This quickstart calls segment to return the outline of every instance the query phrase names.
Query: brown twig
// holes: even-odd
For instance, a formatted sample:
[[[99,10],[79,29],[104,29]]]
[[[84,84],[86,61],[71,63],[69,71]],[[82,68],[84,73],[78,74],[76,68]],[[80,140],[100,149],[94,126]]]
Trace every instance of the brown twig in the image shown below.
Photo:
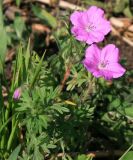
[[[44,33],[45,32],[50,33],[50,29],[46,26],[38,23],[33,23],[31,27],[32,29],[32,31],[40,33]]]
[[[128,18],[119,18],[111,17],[110,20],[112,28],[112,33],[117,36],[122,40],[131,46],[133,46],[133,29],[132,20]]]
[[[83,8],[79,6],[73,4],[62,0],[60,0],[59,3],[59,7],[65,9],[78,10],[83,10]],[[32,0],[35,2],[39,2],[50,5],[50,0]]]
[[[114,27],[112,25],[112,30],[113,34],[117,36],[122,40],[128,44],[133,47],[133,41],[132,41],[124,36],[121,36],[120,32],[118,32],[118,30]]]
[[[66,73],[65,71],[64,77],[61,83],[61,89],[62,91],[65,85],[65,83],[68,78],[70,74],[71,65],[66,68]]]

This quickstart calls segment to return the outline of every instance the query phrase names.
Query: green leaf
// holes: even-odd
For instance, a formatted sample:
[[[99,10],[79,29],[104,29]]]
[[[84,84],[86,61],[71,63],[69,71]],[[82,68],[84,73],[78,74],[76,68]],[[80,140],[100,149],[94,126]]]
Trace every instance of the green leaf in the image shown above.
[[[110,109],[118,108],[120,106],[121,102],[119,98],[115,99],[111,102],[110,107]]]
[[[58,104],[56,104],[50,107],[50,108],[55,110],[61,114],[63,114],[63,112],[69,112],[69,109],[61,106]]]
[[[126,5],[126,1],[124,0],[120,1],[122,0],[116,0],[115,7],[114,8],[114,12],[118,13],[123,12],[124,9]]]
[[[7,159],[10,160],[17,160],[21,147],[21,144],[19,144],[11,154],[9,158]]]
[[[45,10],[37,6],[32,6],[32,10],[35,15],[39,18],[45,21],[45,23],[47,23],[50,27],[55,28],[56,28],[57,24],[57,21],[55,17],[54,17],[49,13]]]
[[[129,151],[122,159],[119,160],[133,160],[133,151]]]
[[[78,155],[77,160],[92,160],[94,158],[90,155],[89,157],[89,155],[81,154],[82,155]]]
[[[126,7],[123,12],[124,12],[125,16],[130,17],[128,18],[132,18],[133,15],[129,7]]]
[[[21,0],[16,0],[16,5],[19,6],[21,2]]]
[[[106,8],[106,3],[104,2],[102,2],[98,0],[86,0],[85,3],[86,4],[91,6],[93,5],[103,8],[107,9]]]
[[[4,28],[0,26],[0,37],[3,37],[1,38],[0,47],[0,57],[3,64],[6,56],[7,46],[7,36]]]
[[[86,155],[79,155],[77,159],[78,160],[86,160]]]
[[[22,36],[22,34],[25,28],[25,24],[23,20],[20,16],[16,16],[14,22],[14,27],[17,35],[20,39]]]
[[[41,160],[45,157],[40,153],[39,148],[37,145],[34,150],[34,155],[33,159],[36,160]]]
[[[49,118],[48,116],[44,115],[39,115],[39,120],[40,118],[43,122],[44,127],[47,129]]]
[[[31,82],[31,87],[30,85],[31,89],[33,87],[36,80],[40,71],[42,66],[43,60],[45,53],[44,53],[35,71],[35,73]]]
[[[133,118],[133,106],[125,108],[125,114],[128,116]]]
[[[56,145],[52,144],[48,144],[48,146],[46,146],[50,149],[52,149],[56,148]]]
[[[25,56],[25,64],[26,72],[28,72],[28,69],[31,55],[30,52],[30,40],[29,40],[26,51]]]
[[[3,13],[2,8],[2,4],[0,0],[0,35],[1,39],[0,46],[0,58],[3,64],[5,59],[7,47],[7,36],[4,26]],[[1,71],[1,67],[0,69]]]

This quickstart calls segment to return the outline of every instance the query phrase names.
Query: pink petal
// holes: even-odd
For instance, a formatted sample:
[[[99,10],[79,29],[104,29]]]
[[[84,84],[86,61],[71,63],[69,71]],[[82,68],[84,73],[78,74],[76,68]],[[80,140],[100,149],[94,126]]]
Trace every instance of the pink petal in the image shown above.
[[[72,13],[70,17],[70,20],[72,24],[77,26],[80,25],[80,21],[82,14],[82,12],[80,11],[76,11]]]
[[[90,45],[94,43],[93,38],[91,35],[88,35],[86,39],[86,43]]]
[[[91,21],[97,21],[99,17],[103,17],[104,13],[105,12],[101,9],[95,6],[91,6],[86,12]]]
[[[109,44],[103,48],[101,54],[101,61],[117,62],[118,62],[119,58],[119,51],[117,47],[116,49],[116,46],[112,44]]]
[[[76,26],[77,27],[73,26],[75,27],[72,27],[71,31],[73,35],[74,35],[77,40],[82,41],[86,41],[86,40],[88,37],[86,33],[83,29]]]
[[[90,72],[92,73],[96,71],[97,71],[97,63],[96,65],[95,61],[84,59],[83,62],[84,67]]]
[[[101,70],[101,73],[102,77],[103,77],[107,80],[111,80],[113,77],[113,73],[107,70]]]
[[[111,27],[110,22],[102,18],[99,23],[97,28],[96,29],[97,32],[100,32],[104,34],[105,35],[106,35],[111,31]]]
[[[104,37],[104,34],[102,32],[92,31],[94,32],[90,32],[90,35],[94,43],[95,41],[96,43],[99,42],[103,41]]]
[[[85,28],[87,25],[88,23],[89,25],[89,16],[88,16],[86,11],[84,11],[82,15],[82,17],[79,17],[82,19],[80,20],[81,24],[84,26],[84,30]]]
[[[112,78],[119,78],[120,77],[125,73],[126,69],[122,67],[119,63],[111,63],[107,65],[106,70],[107,71],[112,74]]]
[[[17,100],[20,98],[21,94],[21,90],[22,89],[18,88],[14,91],[13,97],[16,101]]]
[[[97,66],[100,60],[100,54],[101,50],[96,46],[98,45],[92,44],[91,46],[87,48],[85,53],[85,57],[89,62],[90,60],[96,62],[97,64]]]
[[[83,63],[85,67],[89,72],[94,73],[98,72],[98,65],[100,57],[100,49],[94,44],[91,45],[91,46],[86,49],[85,58],[83,62]]]
[[[102,75],[100,71],[99,70],[95,70],[93,73],[93,77],[94,76],[97,78],[101,77]]]

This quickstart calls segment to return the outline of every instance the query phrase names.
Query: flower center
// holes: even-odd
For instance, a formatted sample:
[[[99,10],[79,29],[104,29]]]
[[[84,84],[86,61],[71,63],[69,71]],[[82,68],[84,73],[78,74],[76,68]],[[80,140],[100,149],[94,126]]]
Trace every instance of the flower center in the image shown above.
[[[98,69],[100,70],[105,69],[108,64],[108,61],[102,61],[104,62],[100,62],[98,65]]]
[[[88,32],[90,32],[96,29],[95,25],[93,23],[89,23],[86,27],[85,30]]]

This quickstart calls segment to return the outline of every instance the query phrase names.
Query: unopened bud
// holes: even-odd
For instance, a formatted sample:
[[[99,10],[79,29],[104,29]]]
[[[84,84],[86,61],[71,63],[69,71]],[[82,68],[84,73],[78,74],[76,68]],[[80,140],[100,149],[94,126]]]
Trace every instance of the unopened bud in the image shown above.
[[[15,100],[19,100],[21,95],[21,90],[22,89],[18,88],[14,91],[13,98]]]

